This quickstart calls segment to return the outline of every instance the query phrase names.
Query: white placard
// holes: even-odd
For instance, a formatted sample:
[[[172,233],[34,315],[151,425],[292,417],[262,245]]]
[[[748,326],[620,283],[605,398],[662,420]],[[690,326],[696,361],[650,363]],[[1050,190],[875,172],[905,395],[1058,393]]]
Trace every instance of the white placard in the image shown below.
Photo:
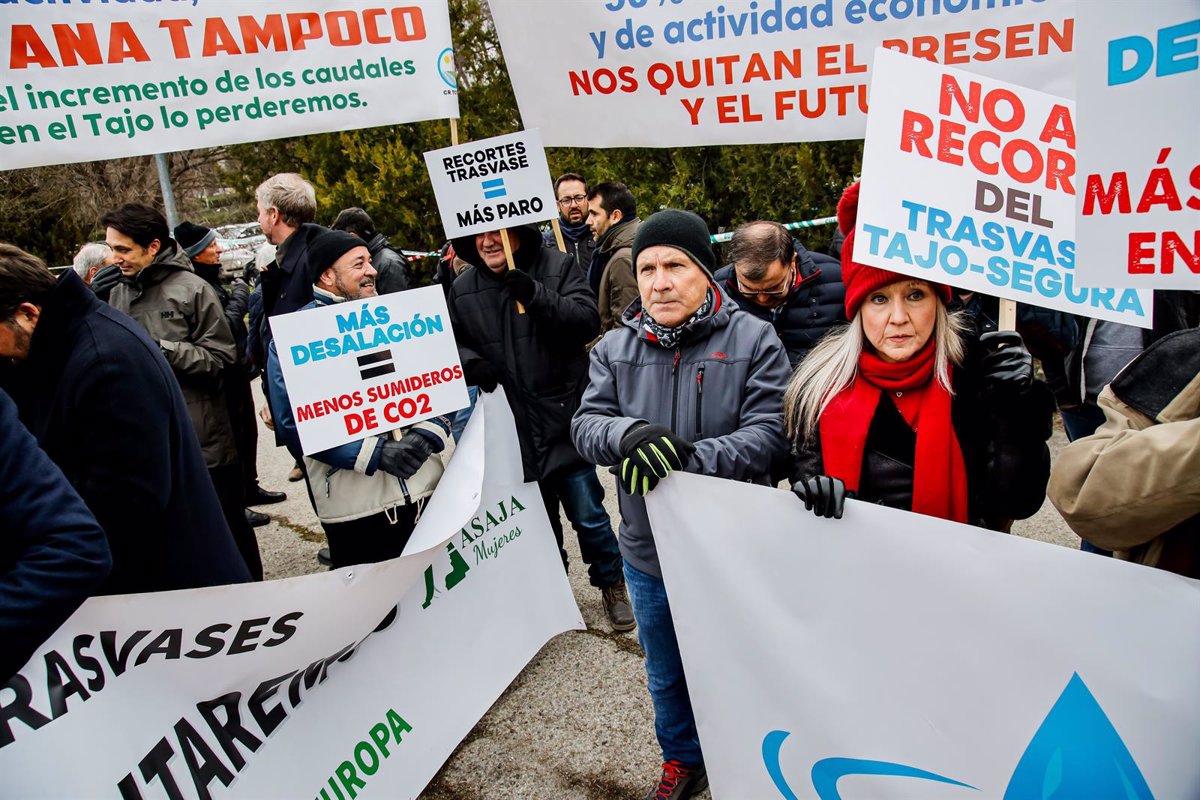
[[[851,500],[842,520],[819,519],[788,491],[677,472],[648,495],[647,503],[714,797],[904,800],[1154,798],[1200,798],[1200,686],[1194,674],[1200,651],[1200,582],[1130,563]]]
[[[1070,97],[1074,90],[1073,18],[1076,0],[1007,1],[939,0],[592,0],[588,2],[548,2],[544,0],[491,0],[490,5],[524,124],[542,129],[548,147],[667,147],[852,139],[863,138],[874,49],[883,46]]]
[[[522,473],[513,417],[500,390],[481,398],[456,453],[401,559],[279,581],[209,589],[91,599],[46,643],[15,680],[0,690],[0,766],[6,796],[29,798],[329,798],[415,798],[476,722],[548,639],[565,630],[583,628],[536,484],[512,482]]]
[[[855,261],[963,289],[1075,314],[1149,328],[1152,323],[1152,295],[1147,291],[1086,287],[1077,280],[1074,203],[1079,184],[1075,164],[1074,105],[1069,100],[882,50],[876,53],[872,111],[868,121],[854,249]]]
[[[309,309],[269,318],[300,441],[306,455],[403,427],[468,406],[469,400],[444,295],[438,286],[429,287]]]
[[[557,215],[556,201],[540,133],[534,129],[428,152],[424,155],[447,239],[551,219]]]
[[[285,4],[246,3],[239,0],[189,0],[185,2],[59,2],[7,4],[0,22],[0,55],[6,68],[0,83],[0,170],[142,155],[458,116],[457,87],[446,0],[410,0],[382,3],[371,0],[293,0]]]
[[[1137,5],[1135,13],[1129,3],[1096,0],[1080,5],[1077,30],[1079,75],[1078,103],[1080,192],[1077,198],[1080,280],[1085,285],[1129,286],[1150,289],[1200,289],[1200,52],[1200,0],[1158,0]]]

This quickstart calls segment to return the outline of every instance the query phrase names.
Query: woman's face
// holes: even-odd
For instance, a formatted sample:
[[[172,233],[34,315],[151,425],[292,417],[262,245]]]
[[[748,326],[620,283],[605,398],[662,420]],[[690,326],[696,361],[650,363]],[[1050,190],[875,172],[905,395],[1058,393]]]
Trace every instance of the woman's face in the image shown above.
[[[915,279],[905,279],[887,285],[872,292],[862,304],[860,313],[864,334],[880,358],[889,363],[903,362],[910,359],[925,346],[933,333],[936,322],[938,299],[927,282]]]

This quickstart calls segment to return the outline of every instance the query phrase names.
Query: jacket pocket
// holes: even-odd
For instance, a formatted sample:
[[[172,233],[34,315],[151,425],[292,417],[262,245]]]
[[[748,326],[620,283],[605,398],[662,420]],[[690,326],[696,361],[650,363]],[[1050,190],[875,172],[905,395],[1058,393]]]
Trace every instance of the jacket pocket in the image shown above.
[[[528,396],[527,408],[530,439],[537,454],[544,455],[555,443],[570,439],[570,421],[577,407],[577,393],[574,388],[551,392],[544,392]]]

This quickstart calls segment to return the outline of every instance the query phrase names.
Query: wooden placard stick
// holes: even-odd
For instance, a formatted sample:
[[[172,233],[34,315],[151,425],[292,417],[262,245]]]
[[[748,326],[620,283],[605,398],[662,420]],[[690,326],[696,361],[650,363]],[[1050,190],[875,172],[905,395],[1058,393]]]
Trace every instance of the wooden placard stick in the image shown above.
[[[508,236],[507,228],[501,228],[500,231],[503,249],[506,259],[508,269],[512,270],[516,269],[510,242]],[[518,300],[517,304],[518,314],[526,314],[524,307]]]
[[[456,146],[460,144],[459,140],[458,125],[458,120],[454,118],[449,119],[450,125],[451,138],[452,146]]]
[[[557,242],[558,248],[563,253],[567,252],[567,250],[558,217],[557,216],[551,219],[551,225]]]
[[[1002,298],[999,302],[999,316],[998,327],[1000,331],[1016,330],[1017,312],[1017,301]]]

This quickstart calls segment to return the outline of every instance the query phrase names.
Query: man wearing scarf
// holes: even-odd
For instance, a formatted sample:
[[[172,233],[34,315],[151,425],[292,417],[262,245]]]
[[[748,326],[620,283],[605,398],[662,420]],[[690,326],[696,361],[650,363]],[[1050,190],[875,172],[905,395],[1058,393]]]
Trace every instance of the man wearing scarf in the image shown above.
[[[572,256],[581,273],[586,275],[591,262],[596,243],[587,221],[588,209],[588,185],[581,175],[569,172],[557,177],[554,186],[559,212],[559,223],[568,254]],[[547,246],[557,249],[557,243],[552,233],[545,236]]]
[[[663,763],[660,778],[647,797],[673,800],[690,797],[707,787],[706,771],[644,498],[669,472],[677,470],[767,484],[769,464],[786,451],[780,409],[789,371],[786,352],[769,324],[739,309],[712,279],[716,261],[705,222],[690,212],[668,209],[652,215],[640,225],[631,248],[640,297],[623,314],[623,326],[607,335],[591,351],[589,384],[572,424],[572,437],[581,455],[599,465],[617,468],[622,519],[619,539],[626,579],[643,648]]]

